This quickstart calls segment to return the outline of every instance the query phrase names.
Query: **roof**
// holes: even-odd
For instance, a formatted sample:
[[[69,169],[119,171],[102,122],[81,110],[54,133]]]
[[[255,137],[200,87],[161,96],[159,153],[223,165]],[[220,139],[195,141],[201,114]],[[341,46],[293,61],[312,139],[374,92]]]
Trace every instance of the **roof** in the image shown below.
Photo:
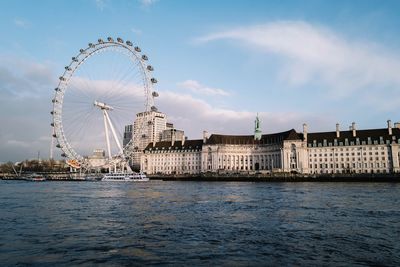
[[[260,140],[255,140],[253,135],[228,135],[212,134],[207,141],[207,144],[230,144],[234,145],[259,144],[279,144],[286,140],[303,140],[303,134],[297,132],[293,129],[290,130],[283,132],[271,134],[262,135]]]
[[[351,130],[347,131],[340,131],[340,135],[338,139],[336,136],[336,131],[329,132],[325,132],[309,133],[307,137],[307,143],[311,145],[314,141],[318,143],[328,142],[332,143],[337,142],[346,142],[346,138],[348,142],[361,142],[365,141],[367,143],[369,138],[371,142],[376,141],[380,142],[382,138],[385,143],[386,139],[390,141],[400,139],[400,129],[396,128],[392,128],[392,135],[389,135],[387,127],[382,129],[356,130],[356,135],[354,138]]]
[[[145,151],[156,150],[171,149],[176,150],[197,149],[201,150],[202,148],[203,142],[202,138],[197,140],[185,140],[184,144],[182,146],[182,141],[175,141],[173,147],[171,141],[166,141],[156,142],[154,146],[153,147],[153,143],[149,143],[147,147],[146,146]]]

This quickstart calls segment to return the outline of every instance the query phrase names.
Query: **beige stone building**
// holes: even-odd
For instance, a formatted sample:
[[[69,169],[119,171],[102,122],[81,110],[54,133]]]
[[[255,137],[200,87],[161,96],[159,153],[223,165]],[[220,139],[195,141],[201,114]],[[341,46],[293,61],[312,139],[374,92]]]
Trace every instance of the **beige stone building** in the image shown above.
[[[150,143],[144,150],[141,160],[142,171],[151,174],[196,174],[208,172],[223,173],[267,173],[274,172],[316,174],[361,173],[392,173],[400,171],[399,164],[400,124],[396,124],[393,128],[389,120],[386,128],[366,130],[357,130],[354,122],[348,131],[340,131],[338,124],[335,131],[308,133],[307,125],[303,124],[303,132],[299,133],[294,130],[271,134],[261,134],[258,119],[256,119],[255,135],[227,135],[213,134],[209,136],[204,131],[203,140],[166,141]]]

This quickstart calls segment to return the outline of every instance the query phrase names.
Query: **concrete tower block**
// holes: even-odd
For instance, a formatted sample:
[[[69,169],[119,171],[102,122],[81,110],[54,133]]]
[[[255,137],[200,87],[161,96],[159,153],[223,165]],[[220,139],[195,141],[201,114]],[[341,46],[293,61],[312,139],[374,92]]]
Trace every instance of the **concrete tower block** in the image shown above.
[[[304,141],[307,141],[308,127],[306,123],[304,123],[303,126],[303,131]]]
[[[336,138],[339,138],[340,136],[339,123],[336,123]]]
[[[203,143],[206,144],[208,137],[208,132],[207,131],[203,131]]]
[[[391,120],[387,120],[388,132],[389,135],[392,135],[392,125]]]

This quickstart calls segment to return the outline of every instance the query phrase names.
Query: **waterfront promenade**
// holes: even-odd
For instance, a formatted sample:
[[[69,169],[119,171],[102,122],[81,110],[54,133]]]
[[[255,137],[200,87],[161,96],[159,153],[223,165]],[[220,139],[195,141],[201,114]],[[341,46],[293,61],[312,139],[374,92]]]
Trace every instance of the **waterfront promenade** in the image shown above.
[[[196,175],[147,175],[152,180],[175,181],[204,181],[227,182],[400,182],[400,174],[340,174],[308,175],[284,173],[266,174],[244,173],[228,174],[206,173]],[[91,174],[89,179],[86,179],[87,175],[82,175],[64,172],[62,173],[41,173],[48,181],[82,181],[89,180],[93,181],[100,180],[103,174]],[[0,179],[7,180],[24,180],[24,175],[20,176],[10,173],[0,173]]]

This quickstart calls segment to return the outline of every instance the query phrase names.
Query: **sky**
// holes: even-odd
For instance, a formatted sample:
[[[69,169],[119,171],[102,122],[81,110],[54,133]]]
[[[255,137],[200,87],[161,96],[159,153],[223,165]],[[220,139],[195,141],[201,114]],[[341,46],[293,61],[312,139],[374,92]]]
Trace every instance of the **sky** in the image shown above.
[[[253,134],[255,118],[258,112],[261,121],[261,128],[264,134],[294,129],[302,132],[302,124],[307,122],[309,131],[333,131],[337,122],[344,131],[354,121],[358,129],[385,128],[387,120],[400,121],[399,109],[400,99],[400,1],[384,1],[268,1],[226,0],[212,1],[154,0],[48,0],[2,0],[0,7],[0,162],[22,160],[36,157],[39,151],[42,158],[49,157],[51,133],[51,101],[60,76],[76,51],[99,38],[120,37],[139,45],[149,58],[158,82],[155,88],[159,93],[156,105],[178,129],[184,130],[189,139],[201,138],[203,130],[221,134]]]

